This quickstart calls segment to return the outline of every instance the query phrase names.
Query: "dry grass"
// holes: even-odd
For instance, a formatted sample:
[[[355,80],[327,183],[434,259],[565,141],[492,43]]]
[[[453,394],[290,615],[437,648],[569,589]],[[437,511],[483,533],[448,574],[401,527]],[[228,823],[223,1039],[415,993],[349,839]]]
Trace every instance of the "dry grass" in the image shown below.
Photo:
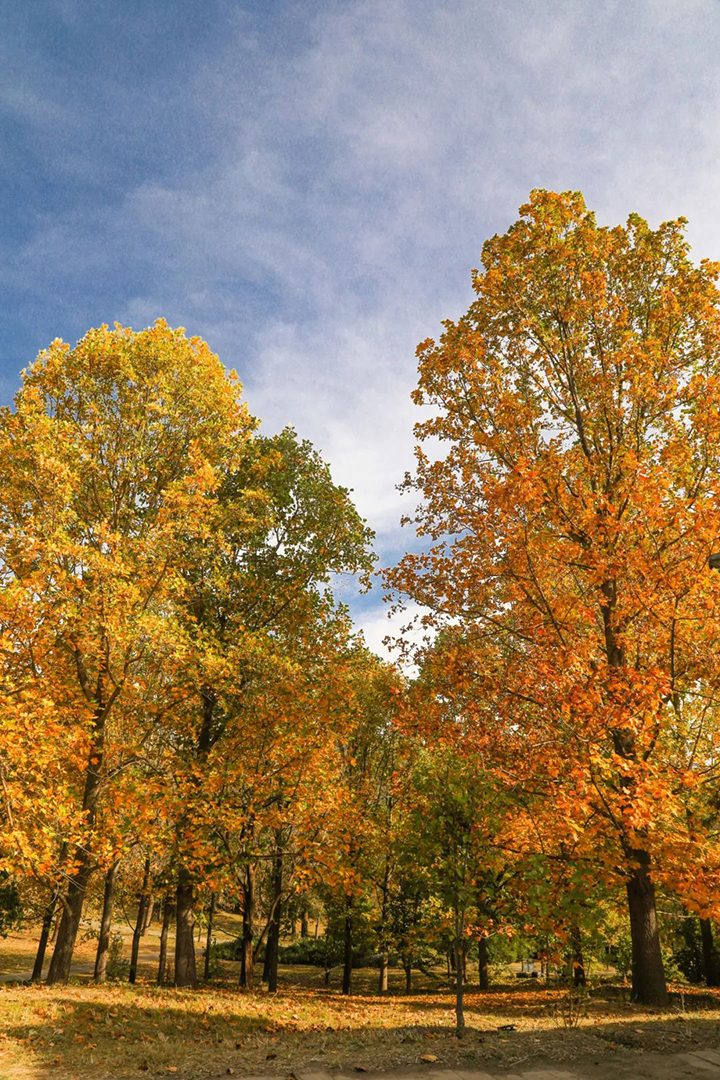
[[[322,984],[322,973],[312,968],[282,968],[279,993],[243,993],[234,987],[234,965],[227,966],[224,985],[195,992],[159,989],[150,983],[152,968],[148,960],[143,970],[148,979],[133,988],[121,983],[99,988],[80,980],[67,987],[51,988],[8,985],[0,989],[0,1080],[10,1077],[53,1077],[59,1080],[87,1076],[97,1080],[112,1077],[177,1076],[183,1080],[227,1073],[288,1075],[309,1067],[377,1070],[420,1063],[424,1054],[438,1058],[430,1068],[462,1064],[467,1068],[499,1068],[542,1058],[573,1063],[624,1060],[643,1049],[670,1052],[720,1043],[720,994],[676,993],[670,1011],[653,1013],[628,1004],[618,988],[601,986],[590,993],[587,1017],[573,1030],[564,1029],[557,1007],[565,991],[526,983],[506,984],[486,993],[469,992],[466,1001],[467,1037],[460,1042],[454,1037],[453,996],[444,979],[419,978],[416,992],[406,996],[401,975],[394,972],[389,995],[381,997],[374,992],[376,971],[355,972],[355,994],[349,999]],[[513,1025],[515,1031],[498,1031],[502,1025]],[[14,964],[23,950],[16,947]]]

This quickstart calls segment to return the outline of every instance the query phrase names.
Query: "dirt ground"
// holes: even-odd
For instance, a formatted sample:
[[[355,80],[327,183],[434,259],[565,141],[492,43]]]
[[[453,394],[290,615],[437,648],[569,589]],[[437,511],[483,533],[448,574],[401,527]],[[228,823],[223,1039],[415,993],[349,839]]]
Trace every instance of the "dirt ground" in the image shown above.
[[[404,993],[404,974],[393,971],[387,996],[375,993],[376,971],[355,971],[352,998],[341,996],[336,972],[328,989],[318,968],[282,967],[277,995],[261,989],[245,994],[236,988],[236,964],[225,964],[215,985],[191,993],[153,985],[157,941],[152,934],[144,940],[139,983],[134,988],[120,982],[97,988],[83,971],[66,988],[7,984],[0,988],[0,1079],[27,1077],[76,1078],[142,1077],[148,1074],[195,1078],[223,1075],[295,1075],[304,1070],[380,1071],[402,1067],[433,1071],[450,1068],[521,1071],[537,1060],[619,1076],[636,1063],[638,1075],[647,1075],[640,1062],[644,1051],[663,1055],[720,1045],[720,992],[675,988],[669,1010],[651,1011],[629,1004],[625,988],[602,983],[591,986],[575,1027],[569,1026],[567,990],[510,979],[483,994],[470,988],[466,998],[467,1034],[460,1042],[454,1035],[453,993],[442,972],[418,976],[413,994]],[[31,934],[0,941],[0,971],[28,972],[33,951]],[[79,967],[90,969],[94,944],[88,939],[79,950]]]

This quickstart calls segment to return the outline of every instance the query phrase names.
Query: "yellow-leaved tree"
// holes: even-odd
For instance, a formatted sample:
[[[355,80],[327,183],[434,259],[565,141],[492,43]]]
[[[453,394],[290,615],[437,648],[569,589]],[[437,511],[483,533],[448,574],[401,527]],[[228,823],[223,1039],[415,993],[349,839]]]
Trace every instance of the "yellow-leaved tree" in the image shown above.
[[[174,707],[175,684],[168,671],[174,657],[172,599],[180,591],[189,536],[203,534],[208,503],[215,496],[217,468],[248,441],[255,425],[239,398],[239,386],[204,342],[162,322],[137,333],[118,325],[91,330],[74,348],[57,340],[25,371],[14,409],[0,415],[0,625],[5,674],[0,692],[3,728],[2,765],[4,788],[2,862],[11,869],[61,883],[62,914],[48,981],[67,981],[88,882],[102,845],[97,833],[98,806],[113,784],[113,770],[107,768],[115,738],[123,741],[122,760],[127,764],[164,713]],[[153,684],[152,709],[147,709],[148,685]],[[133,726],[123,723],[124,715],[138,720]]]

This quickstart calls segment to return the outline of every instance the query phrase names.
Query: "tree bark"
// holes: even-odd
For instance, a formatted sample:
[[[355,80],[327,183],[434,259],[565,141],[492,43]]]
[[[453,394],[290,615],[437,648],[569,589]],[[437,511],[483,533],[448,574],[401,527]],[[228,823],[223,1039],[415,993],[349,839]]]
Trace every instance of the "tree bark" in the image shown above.
[[[649,875],[650,856],[646,851],[634,850],[630,854],[635,865],[627,884],[632,952],[632,999],[639,1003],[666,1007],[669,1001],[661,953],[655,901],[655,889]]]
[[[387,951],[381,951],[379,958],[379,964],[378,991],[381,994],[388,991],[389,957]]]
[[[150,895],[146,908],[142,930],[142,935],[145,935],[151,924],[155,906],[155,898]]]
[[[91,873],[90,857],[88,852],[81,850],[78,857],[79,865],[74,876],[70,879],[66,893],[62,900],[63,908],[52,958],[47,978],[47,985],[66,984],[69,978],[75,943],[80,924],[87,886]]]
[[[280,848],[281,840],[278,836],[278,850],[275,856],[273,866],[273,888],[272,909],[267,934],[264,977],[268,983],[268,989],[272,992],[277,992],[279,952],[280,928],[282,909],[283,863]]]
[[[572,954],[573,982],[575,987],[584,987],[586,984],[586,976],[582,946],[582,938],[579,925],[573,924],[571,928]]]
[[[720,985],[720,974],[718,971],[718,963],[714,945],[712,925],[710,919],[704,919],[699,919],[700,927],[702,949],[704,974],[707,987],[715,987]]]
[[[55,888],[44,914],[41,928],[41,932],[31,977],[31,982],[37,982],[41,980],[47,946],[50,935],[54,915],[59,895],[59,890]]]
[[[193,905],[194,895],[194,885],[187,868],[181,867],[179,872],[176,896],[175,982],[175,987],[197,987],[197,980],[193,931],[194,927]]]
[[[300,934],[302,938],[307,938],[309,933],[308,918],[307,912],[303,911],[301,915],[300,930]]]
[[[72,959],[88,883],[95,866],[87,838],[77,850],[75,870],[70,877],[67,890],[62,900],[63,910],[46,984],[68,983]],[[100,672],[94,693],[95,711],[90,748],[88,755],[82,806],[85,816],[89,837],[92,833],[96,817],[104,755],[104,741],[106,716],[120,692],[119,686],[105,702],[105,692],[107,672]],[[80,657],[78,663],[83,663]]]
[[[160,986],[164,985],[166,977],[167,951],[167,945],[170,921],[172,914],[172,901],[171,894],[167,893],[163,902],[163,914],[160,941],[160,946],[158,967],[157,982]]]
[[[148,855],[145,860],[144,869],[136,922],[133,934],[131,953],[131,957],[128,980],[130,984],[136,983],[140,941],[143,934],[149,900],[150,856]]]
[[[353,927],[353,899],[349,894],[346,898],[346,912],[344,934],[344,950],[343,963],[342,994],[347,995],[351,994],[352,974]]]
[[[216,895],[212,891],[209,905],[204,962],[204,983],[208,984],[210,976],[210,964],[213,926],[216,903]]]
[[[407,994],[411,993],[412,985],[412,964],[406,963],[404,967],[405,973],[405,989]]]
[[[248,864],[245,874],[245,882],[243,892],[243,924],[240,982],[242,988],[248,990],[252,988],[254,973],[253,928],[254,904],[254,869]]]
[[[116,877],[119,866],[119,860],[116,860],[106,873],[104,890],[103,905],[94,972],[94,983],[103,984],[107,978],[107,967],[113,911]]]
[[[455,960],[456,982],[456,1034],[459,1039],[463,1037],[465,1029],[464,1008],[464,966],[463,962],[464,944],[464,911],[458,907],[456,911]]]
[[[378,992],[381,994],[388,991],[388,974],[389,958],[386,937],[386,932],[390,871],[390,859],[386,856],[385,866],[381,889],[380,930],[380,963],[378,983]]]
[[[478,947],[478,961],[479,989],[486,992],[489,988],[488,950],[488,945],[487,938],[483,936],[479,938]]]

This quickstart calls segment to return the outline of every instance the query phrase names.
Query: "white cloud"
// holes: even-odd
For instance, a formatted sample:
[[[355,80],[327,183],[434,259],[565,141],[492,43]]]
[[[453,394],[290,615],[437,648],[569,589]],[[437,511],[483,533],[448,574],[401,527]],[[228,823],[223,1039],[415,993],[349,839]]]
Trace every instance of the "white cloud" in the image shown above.
[[[133,180],[89,216],[81,206],[38,223],[29,240],[2,261],[5,281],[39,290],[67,292],[69,309],[76,313],[89,275],[103,282],[102,305],[94,292],[93,323],[117,318],[138,325],[161,314],[205,336],[224,361],[241,373],[251,407],[272,431],[290,422],[324,452],[338,481],[354,489],[359,508],[379,533],[381,556],[411,541],[396,525],[408,507],[394,488],[411,464],[416,342],[439,331],[441,318],[462,314],[471,299],[469,276],[485,237],[508,226],[531,187],[581,188],[602,222],[614,223],[636,209],[654,221],[684,213],[698,255],[720,255],[717,173],[720,162],[719,22],[715,0],[644,0],[583,5],[574,0],[461,0],[445,5],[426,0],[353,0],[319,5],[311,18],[301,5],[286,4],[287,37],[267,34],[231,5],[223,45],[178,74],[178,97],[168,115],[178,153],[176,166]],[[183,118],[201,115],[208,153],[189,160]],[[14,104],[45,123],[56,104],[24,95]],[[365,622],[377,642],[384,616]],[[128,283],[124,294],[112,291],[119,280]],[[89,161],[87,147],[76,160]]]

